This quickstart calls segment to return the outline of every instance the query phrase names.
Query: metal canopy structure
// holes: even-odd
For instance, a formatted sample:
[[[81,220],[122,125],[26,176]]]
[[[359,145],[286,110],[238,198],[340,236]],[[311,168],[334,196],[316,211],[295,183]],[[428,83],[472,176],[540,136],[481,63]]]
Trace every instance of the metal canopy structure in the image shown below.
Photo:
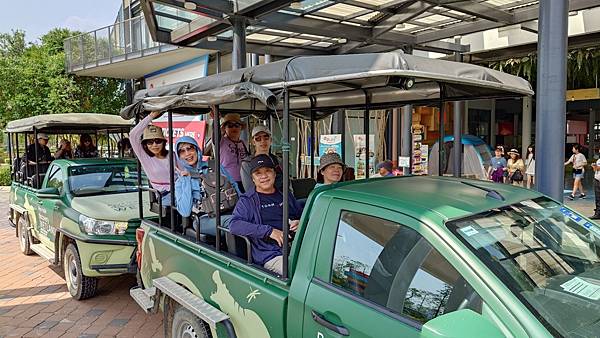
[[[151,33],[156,41],[182,46],[219,50],[233,50],[232,21],[243,20],[247,23],[247,52],[285,56],[302,55],[382,52],[405,48],[446,53],[467,52],[469,47],[454,42],[453,37],[510,25],[522,24],[522,29],[529,29],[539,15],[539,1],[527,0],[308,0],[301,1],[277,0],[245,0],[241,1],[215,0],[140,0]],[[599,6],[597,0],[570,0],[569,11],[575,11]]]

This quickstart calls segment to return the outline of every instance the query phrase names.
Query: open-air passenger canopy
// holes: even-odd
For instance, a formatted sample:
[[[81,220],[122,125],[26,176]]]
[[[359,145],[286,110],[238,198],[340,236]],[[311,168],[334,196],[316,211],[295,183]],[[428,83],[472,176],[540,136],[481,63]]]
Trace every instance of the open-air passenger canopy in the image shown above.
[[[363,107],[367,101],[371,108],[383,108],[411,103],[430,104],[448,101],[457,101],[486,98],[524,96],[533,94],[530,84],[522,78],[476,65],[414,56],[400,52],[326,56],[301,56],[248,68],[240,69],[154,89],[141,90],[135,93],[134,103],[120,111],[123,118],[131,118],[138,112],[145,111],[186,110],[180,108],[192,108],[198,110],[214,105],[220,105],[220,110],[258,113],[273,110],[281,111],[283,107],[281,100],[283,88],[288,88],[290,97],[290,111],[296,115],[302,115],[308,110],[317,110],[324,113],[342,108]]]
[[[116,115],[89,113],[70,113],[66,114],[53,114],[39,115],[12,121],[9,122],[6,127],[6,132],[11,133],[15,133],[34,132],[34,130],[47,132],[51,130],[51,133],[72,132],[73,130],[82,131],[87,130],[92,131],[100,129],[104,130],[117,129],[128,129],[132,126],[132,121],[123,119]]]
[[[426,105],[437,105],[440,109],[440,125],[443,126],[444,102],[489,98],[518,97],[534,94],[530,85],[525,79],[475,65],[420,57],[397,52],[376,54],[362,54],[327,56],[300,56],[280,61],[222,73],[186,82],[136,92],[133,103],[120,111],[124,119],[139,118],[146,111],[167,111],[169,125],[169,144],[173,143],[172,123],[173,113],[194,114],[203,114],[214,111],[213,130],[215,186],[221,187],[220,168],[220,130],[219,117],[221,113],[236,112],[246,115],[254,114],[265,119],[268,115],[282,115],[282,134],[281,140],[283,171],[282,211],[283,237],[282,254],[283,280],[288,278],[289,224],[288,195],[289,191],[290,115],[314,121],[341,109],[365,109],[365,135],[369,129],[369,110],[399,107],[407,104]],[[220,251],[221,231],[229,232],[227,228],[221,227],[220,208],[215,209],[216,225],[215,250]],[[174,192],[174,175],[173,152],[169,152],[170,174],[170,190]],[[176,233],[175,212],[171,207],[169,213],[171,233]],[[221,205],[221,197],[218,192],[215,196],[215,205]],[[297,257],[289,257],[291,270]],[[171,206],[175,205],[174,194],[170,194]],[[195,231],[196,242],[200,243],[200,233]],[[311,166],[314,166],[314,158],[311,152]],[[365,149],[369,149],[369,142],[367,137]],[[309,198],[307,205],[311,204],[314,199]],[[141,200],[142,187],[139,192]]]

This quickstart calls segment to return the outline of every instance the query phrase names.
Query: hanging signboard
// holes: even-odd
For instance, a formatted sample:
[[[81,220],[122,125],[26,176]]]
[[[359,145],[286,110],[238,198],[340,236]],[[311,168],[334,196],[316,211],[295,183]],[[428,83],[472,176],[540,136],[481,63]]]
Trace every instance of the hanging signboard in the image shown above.
[[[370,177],[374,175],[374,152],[372,151],[367,151],[366,146],[366,138],[364,134],[360,134],[358,135],[354,135],[355,159],[355,175],[356,179],[361,179],[366,178],[366,171],[369,170],[369,175]],[[369,139],[370,150],[374,147],[374,135],[370,134]]]

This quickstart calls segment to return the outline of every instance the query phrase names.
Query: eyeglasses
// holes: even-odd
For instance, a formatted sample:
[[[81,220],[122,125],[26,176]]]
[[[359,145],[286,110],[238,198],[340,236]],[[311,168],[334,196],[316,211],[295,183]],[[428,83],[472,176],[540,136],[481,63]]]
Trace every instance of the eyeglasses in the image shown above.
[[[264,140],[266,141],[270,140],[270,136],[268,135],[263,135],[261,136],[256,136],[252,139],[254,139],[254,141],[259,142]]]
[[[165,139],[155,138],[157,139],[152,139],[144,141],[147,143],[145,144],[160,144],[166,141],[163,140]]]
[[[181,147],[178,149],[178,153],[180,154],[192,151],[195,151],[195,147],[191,146],[183,146],[185,147]]]
[[[226,124],[226,127],[231,128],[239,128],[243,125],[242,124],[235,122],[230,122]]]

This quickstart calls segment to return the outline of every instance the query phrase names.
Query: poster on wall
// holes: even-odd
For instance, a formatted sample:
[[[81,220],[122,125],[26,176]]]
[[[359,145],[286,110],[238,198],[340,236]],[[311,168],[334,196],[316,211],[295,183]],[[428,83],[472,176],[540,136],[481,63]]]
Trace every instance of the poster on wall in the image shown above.
[[[204,142],[206,130],[206,121],[202,120],[200,116],[177,115],[173,115],[173,143],[176,143],[179,138],[185,136],[189,136],[195,139],[202,148],[204,147]],[[163,130],[163,134],[168,138],[168,123],[167,114],[162,114],[164,115],[152,121],[153,124],[159,127]]]
[[[330,134],[328,135],[320,135],[319,148],[319,156],[329,153],[333,153],[342,154],[342,134]]]
[[[362,179],[366,178],[366,171],[369,170],[369,175],[370,177],[374,175],[374,152],[369,150],[367,155],[366,142],[366,138],[364,134],[360,134],[358,135],[354,135],[354,140],[355,168],[355,175],[356,179]],[[370,133],[369,138],[369,148],[372,149],[374,148],[374,135]]]
[[[412,167],[411,173],[414,175],[425,175],[427,172],[427,163],[428,147],[426,144],[422,144],[424,130],[424,126],[420,124],[415,124],[411,126],[412,141],[412,145],[411,149],[412,153]]]

